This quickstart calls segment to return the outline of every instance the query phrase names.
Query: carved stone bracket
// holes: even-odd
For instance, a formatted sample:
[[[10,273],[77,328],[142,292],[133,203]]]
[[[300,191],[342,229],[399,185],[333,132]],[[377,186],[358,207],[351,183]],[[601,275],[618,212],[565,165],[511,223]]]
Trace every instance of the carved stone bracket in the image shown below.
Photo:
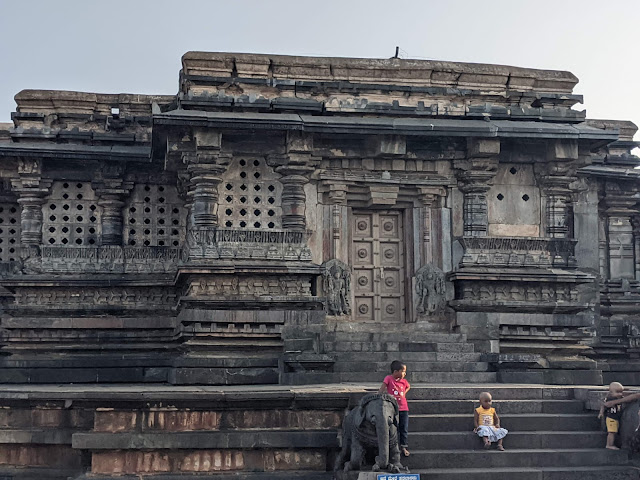
[[[351,307],[350,303],[351,291],[351,270],[350,266],[336,259],[332,259],[323,264],[323,283],[325,294],[327,298],[327,309],[328,315],[338,316],[351,314]]]
[[[52,184],[52,180],[42,179],[42,167],[41,160],[26,158],[18,160],[18,168],[19,178],[12,180],[12,189],[18,196],[18,203],[22,206],[21,215],[21,244],[24,246],[40,246],[42,239],[42,206]]]
[[[444,311],[446,304],[446,290],[445,275],[443,271],[431,264],[427,264],[420,268],[415,275],[416,311],[419,316],[433,315]]]

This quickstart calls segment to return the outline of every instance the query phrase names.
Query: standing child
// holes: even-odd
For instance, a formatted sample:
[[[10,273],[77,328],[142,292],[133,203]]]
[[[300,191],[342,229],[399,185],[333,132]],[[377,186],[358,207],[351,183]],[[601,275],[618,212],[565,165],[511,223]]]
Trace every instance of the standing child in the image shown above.
[[[505,451],[502,443],[504,438],[509,431],[500,427],[500,420],[495,410],[492,406],[492,395],[488,392],[482,392],[479,397],[481,406],[475,409],[474,414],[474,421],[475,427],[473,431],[484,440],[484,449],[489,449],[493,442],[498,442],[497,449],[501,451]]]
[[[409,410],[406,398],[406,394],[410,389],[410,384],[405,378],[407,370],[406,365],[396,359],[391,364],[390,368],[392,373],[384,378],[383,382],[378,393],[387,393],[395,398],[397,402],[399,410],[399,428],[398,426],[400,448],[402,455],[406,457],[410,455],[408,448]]]
[[[622,406],[618,403],[608,407],[604,405],[600,408],[598,418],[605,416],[607,431],[608,432],[606,446],[607,449],[618,450],[619,448],[615,445],[616,437],[619,431],[620,421],[622,414]],[[605,402],[613,402],[623,398],[624,387],[618,382],[612,382],[610,385]]]

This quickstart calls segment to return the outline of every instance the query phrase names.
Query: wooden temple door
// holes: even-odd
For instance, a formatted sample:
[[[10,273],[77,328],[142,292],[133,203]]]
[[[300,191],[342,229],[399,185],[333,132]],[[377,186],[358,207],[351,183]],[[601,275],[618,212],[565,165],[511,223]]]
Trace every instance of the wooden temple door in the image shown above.
[[[369,211],[354,211],[352,226],[352,260],[354,271],[353,283],[354,297],[353,315],[355,320],[367,322],[405,322],[405,256],[402,212],[398,211]]]

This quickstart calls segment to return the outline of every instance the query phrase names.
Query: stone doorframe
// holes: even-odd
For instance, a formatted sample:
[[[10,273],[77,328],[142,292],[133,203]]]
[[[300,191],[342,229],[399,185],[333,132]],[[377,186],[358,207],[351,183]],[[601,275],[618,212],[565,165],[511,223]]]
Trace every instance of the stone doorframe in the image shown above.
[[[319,188],[325,227],[323,243],[325,247],[323,254],[324,260],[337,259],[351,266],[353,265],[351,242],[351,225],[354,211],[373,210],[392,210],[401,212],[404,225],[405,251],[405,299],[406,323],[416,322],[419,318],[415,308],[416,303],[413,278],[416,272],[425,265],[433,265],[447,273],[452,270],[451,253],[451,209],[447,202],[448,188],[443,186],[417,185],[409,181],[370,184],[364,186],[350,178],[348,182],[342,182],[330,175],[320,174]],[[351,301],[354,306],[354,289],[352,288]]]

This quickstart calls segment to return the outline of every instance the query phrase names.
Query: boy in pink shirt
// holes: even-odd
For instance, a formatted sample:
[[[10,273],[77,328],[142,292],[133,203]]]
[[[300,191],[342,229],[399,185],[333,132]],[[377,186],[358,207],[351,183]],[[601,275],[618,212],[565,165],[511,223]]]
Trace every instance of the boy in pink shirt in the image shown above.
[[[410,388],[410,384],[405,378],[407,369],[405,364],[395,359],[390,366],[392,374],[385,377],[378,393],[387,393],[396,399],[399,409],[399,424],[398,428],[400,448],[402,454],[407,458],[410,454],[408,447],[408,427],[409,419],[408,412],[409,410],[406,395]]]

